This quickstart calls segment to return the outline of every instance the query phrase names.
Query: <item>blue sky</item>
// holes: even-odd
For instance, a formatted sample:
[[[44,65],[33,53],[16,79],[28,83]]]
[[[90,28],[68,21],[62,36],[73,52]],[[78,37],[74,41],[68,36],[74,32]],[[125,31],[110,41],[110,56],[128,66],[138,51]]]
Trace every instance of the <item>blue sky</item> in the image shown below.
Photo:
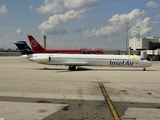
[[[0,48],[9,49],[7,48],[16,49],[16,47],[13,43],[18,40],[24,40],[28,42],[27,35],[33,35],[43,46],[43,35],[47,35],[47,49],[77,49],[81,46],[85,48],[89,48],[116,49],[125,49],[126,37],[126,23],[128,23],[129,31],[128,33],[130,38],[138,35],[138,31],[137,26],[140,26],[139,31],[139,35],[142,37],[148,37],[149,33],[153,36],[160,36],[160,0],[140,0],[142,1],[136,0],[14,0],[14,2],[10,2],[10,0],[1,0],[0,3]]]

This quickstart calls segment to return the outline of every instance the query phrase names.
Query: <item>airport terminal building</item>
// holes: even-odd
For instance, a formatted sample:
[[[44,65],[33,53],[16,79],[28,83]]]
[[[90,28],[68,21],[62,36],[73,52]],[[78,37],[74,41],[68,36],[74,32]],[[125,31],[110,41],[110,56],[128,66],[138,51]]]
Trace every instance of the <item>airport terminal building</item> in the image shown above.
[[[152,37],[144,38],[146,37],[142,38],[134,37],[133,39],[129,39],[129,46],[131,50],[155,50],[159,48],[160,48],[160,37]]]

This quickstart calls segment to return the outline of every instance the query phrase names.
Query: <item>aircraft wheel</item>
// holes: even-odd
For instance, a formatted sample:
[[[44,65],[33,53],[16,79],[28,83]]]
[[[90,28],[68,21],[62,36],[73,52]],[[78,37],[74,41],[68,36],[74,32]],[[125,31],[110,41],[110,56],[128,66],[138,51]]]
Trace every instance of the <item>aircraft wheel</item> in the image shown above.
[[[76,66],[72,66],[72,69],[75,70],[76,70]]]
[[[69,70],[71,71],[71,66],[69,66],[68,69]]]
[[[76,66],[70,66],[69,65],[68,70],[72,71],[76,69]]]
[[[146,68],[144,68],[143,71],[146,71]]]

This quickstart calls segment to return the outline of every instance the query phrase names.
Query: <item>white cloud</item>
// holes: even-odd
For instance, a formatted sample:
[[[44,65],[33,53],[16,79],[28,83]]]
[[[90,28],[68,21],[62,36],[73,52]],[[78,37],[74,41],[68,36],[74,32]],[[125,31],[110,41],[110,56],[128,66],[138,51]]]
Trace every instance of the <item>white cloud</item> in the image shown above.
[[[99,37],[103,37],[119,35],[126,32],[126,22],[129,22],[130,31],[135,31],[133,30],[137,31],[137,26],[141,26],[141,30],[140,35],[142,36],[148,33],[153,27],[154,24],[156,24],[152,22],[149,17],[144,18],[144,17],[146,14],[146,12],[145,11],[141,11],[138,9],[134,9],[134,10],[127,14],[117,14],[113,16],[113,17],[108,20],[108,24],[107,25],[102,27],[98,29],[94,29],[90,31],[86,30],[82,31],[81,33],[82,33],[84,37],[92,37],[94,36]],[[132,33],[131,35],[133,35]]]
[[[77,33],[81,33],[81,32],[86,30],[86,28],[87,27],[83,26],[78,29],[73,32]]]
[[[30,7],[30,10],[33,10],[34,6],[32,4]]]
[[[150,17],[147,17],[142,20],[140,19],[135,23],[136,24],[132,26],[131,31],[133,31],[129,34],[132,36],[134,36],[135,32],[134,34],[135,30],[137,35],[138,33],[138,29],[139,29],[139,35],[142,36],[147,35],[149,31],[150,32],[152,29],[154,24],[158,23],[156,22],[152,22]],[[136,28],[138,27],[136,26],[140,27],[141,28]]]
[[[69,21],[74,19],[78,19],[82,17],[82,12],[83,14],[86,10],[84,8],[83,10],[77,11],[71,10],[67,12],[64,14],[56,15],[52,15],[54,16],[49,17],[48,21],[44,21],[39,27],[40,30],[42,34],[46,34],[44,35],[50,34],[54,34],[59,35],[67,33],[66,29],[62,28],[62,24],[63,24]]]
[[[43,4],[44,2],[44,4],[38,8],[35,8],[35,10],[36,10],[40,13],[50,13],[54,14],[61,13],[65,7],[66,8],[67,8],[71,10],[77,10],[86,9],[90,8],[94,6],[98,6],[98,2],[102,1],[104,0],[44,0]],[[30,7],[31,10],[35,7],[31,6]]]
[[[24,32],[19,28],[16,30],[17,34],[22,34]]]
[[[86,9],[91,7],[96,6],[99,4],[97,3],[103,0],[64,0],[64,6],[69,9]]]
[[[6,14],[7,13],[7,9],[5,5],[2,5],[0,8],[0,14]]]
[[[54,14],[59,13],[63,11],[62,5],[61,4],[62,0],[44,0],[44,6],[43,4],[40,8],[36,9],[38,12],[43,13],[50,13]],[[32,6],[29,8],[33,9],[33,6]]]
[[[83,15],[83,13],[93,6],[97,6],[99,4],[97,3],[103,0],[44,0],[44,5],[43,5],[39,8],[35,10],[39,11],[41,13],[53,13],[54,15],[49,17],[48,20],[44,21],[40,26],[39,24],[39,30],[40,30],[42,34],[52,34],[59,35],[67,33],[67,30],[64,28],[62,26],[69,21],[75,19],[79,19],[85,17],[85,15]],[[68,8],[70,10],[63,14],[56,14],[62,12],[64,8]],[[31,11],[33,8],[33,6],[30,6]]]
[[[150,1],[145,5],[148,7],[155,8],[159,7],[159,4],[152,1]]]

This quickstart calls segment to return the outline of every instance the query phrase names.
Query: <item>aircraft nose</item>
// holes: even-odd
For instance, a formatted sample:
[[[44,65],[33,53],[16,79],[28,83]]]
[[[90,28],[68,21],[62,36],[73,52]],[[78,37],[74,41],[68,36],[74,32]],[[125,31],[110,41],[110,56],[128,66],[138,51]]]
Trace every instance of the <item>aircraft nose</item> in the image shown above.
[[[153,66],[151,65],[153,64],[149,61],[147,61],[147,67]]]
[[[151,62],[147,63],[150,65],[148,66],[152,66],[152,63]]]

